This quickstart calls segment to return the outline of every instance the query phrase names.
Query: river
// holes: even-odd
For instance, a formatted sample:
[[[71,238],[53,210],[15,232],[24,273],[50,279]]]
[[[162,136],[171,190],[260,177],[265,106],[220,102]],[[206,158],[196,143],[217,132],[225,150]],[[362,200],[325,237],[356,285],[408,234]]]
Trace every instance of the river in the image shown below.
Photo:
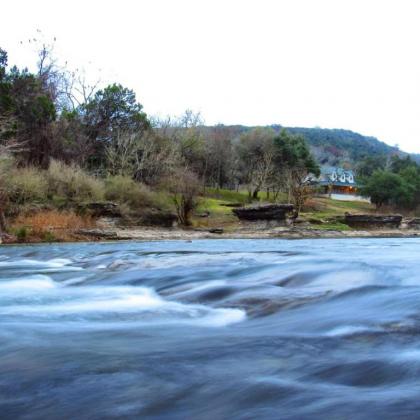
[[[217,240],[10,246],[0,248],[0,419],[86,419],[139,418],[162,419],[395,419],[420,418],[420,239],[321,239],[317,240]]]

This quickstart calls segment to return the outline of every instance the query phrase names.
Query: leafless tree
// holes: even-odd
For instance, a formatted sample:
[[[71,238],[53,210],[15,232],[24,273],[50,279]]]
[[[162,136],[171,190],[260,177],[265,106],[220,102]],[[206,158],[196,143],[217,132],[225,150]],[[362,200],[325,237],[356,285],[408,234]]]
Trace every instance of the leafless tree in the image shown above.
[[[166,182],[166,188],[170,191],[180,224],[184,226],[192,226],[191,216],[198,203],[197,201],[197,197],[201,189],[201,183],[196,175],[186,167],[175,169]]]
[[[106,148],[106,156],[110,173],[116,176],[116,174],[130,176],[141,182],[148,184],[156,184],[176,167],[180,160],[179,154],[176,143],[170,141],[166,138],[151,130],[142,134],[129,132],[118,132],[111,142]]]
[[[239,156],[242,176],[242,180],[247,186],[249,194],[254,199],[258,197],[258,192],[267,187],[270,179],[275,171],[274,162],[275,151],[273,141],[275,134],[272,130],[267,129],[257,128],[241,136],[237,152]]]

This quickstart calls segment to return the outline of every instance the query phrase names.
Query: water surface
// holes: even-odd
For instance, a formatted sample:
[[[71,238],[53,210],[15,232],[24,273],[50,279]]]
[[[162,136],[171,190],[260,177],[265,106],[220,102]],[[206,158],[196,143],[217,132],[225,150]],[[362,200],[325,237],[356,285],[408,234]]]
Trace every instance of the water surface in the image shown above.
[[[420,239],[327,239],[323,240],[223,240],[18,246],[0,248],[0,418],[47,419],[51,418],[86,419],[123,418],[188,419],[305,419],[310,418],[369,419],[420,418]]]

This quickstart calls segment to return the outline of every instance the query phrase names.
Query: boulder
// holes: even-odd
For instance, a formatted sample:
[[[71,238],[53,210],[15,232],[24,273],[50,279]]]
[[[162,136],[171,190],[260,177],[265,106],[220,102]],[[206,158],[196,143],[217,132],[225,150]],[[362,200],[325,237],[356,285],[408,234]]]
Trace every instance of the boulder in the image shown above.
[[[414,218],[406,220],[406,224],[408,228],[413,229],[420,229],[420,218]]]
[[[355,214],[345,213],[344,223],[351,227],[364,228],[397,228],[400,226],[402,219],[402,215],[381,215],[359,214]]]
[[[224,229],[222,228],[212,228],[208,230],[209,233],[218,234],[222,234],[224,233]]]
[[[285,221],[289,213],[293,212],[294,206],[291,204],[270,204],[266,205],[253,206],[247,207],[235,208],[231,211],[241,220],[252,221]]]

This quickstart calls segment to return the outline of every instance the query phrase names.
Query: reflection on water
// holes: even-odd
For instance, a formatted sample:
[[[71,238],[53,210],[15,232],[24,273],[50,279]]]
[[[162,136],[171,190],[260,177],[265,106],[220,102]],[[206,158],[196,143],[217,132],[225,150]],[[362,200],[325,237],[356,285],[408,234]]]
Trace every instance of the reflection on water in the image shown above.
[[[95,419],[110,418],[173,418],[177,419],[260,418],[346,418],[418,418],[420,408],[420,239],[352,239],[348,240],[223,240],[186,242],[81,244],[3,247],[0,253],[0,417],[5,419],[26,418],[34,419],[59,418]]]

